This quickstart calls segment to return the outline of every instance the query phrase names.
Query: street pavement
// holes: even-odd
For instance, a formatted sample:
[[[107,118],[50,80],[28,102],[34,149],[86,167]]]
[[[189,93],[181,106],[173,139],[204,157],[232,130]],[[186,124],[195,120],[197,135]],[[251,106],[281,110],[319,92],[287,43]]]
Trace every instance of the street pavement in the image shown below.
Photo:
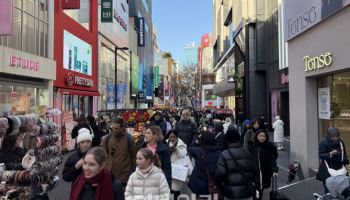
[[[283,151],[279,151],[279,156],[277,161],[279,168],[277,183],[279,191],[286,195],[290,200],[309,200],[313,199],[312,196],[313,193],[316,192],[323,195],[324,190],[321,182],[314,179],[314,177],[307,179],[303,180],[299,180],[298,176],[297,178],[288,185],[287,183],[288,177],[289,168],[290,160],[290,147],[288,138],[286,138],[284,144],[285,148]],[[62,178],[62,174],[63,166],[69,154],[70,153],[63,155],[63,161],[60,166],[59,175],[61,180],[59,186],[50,192],[49,193],[50,200],[65,200],[69,199],[70,190],[71,184],[66,182]],[[271,188],[264,191],[264,200],[269,200],[269,193],[271,190]],[[189,194],[190,190],[186,187],[181,191],[184,193]],[[272,133],[270,133],[271,137],[272,139]]]

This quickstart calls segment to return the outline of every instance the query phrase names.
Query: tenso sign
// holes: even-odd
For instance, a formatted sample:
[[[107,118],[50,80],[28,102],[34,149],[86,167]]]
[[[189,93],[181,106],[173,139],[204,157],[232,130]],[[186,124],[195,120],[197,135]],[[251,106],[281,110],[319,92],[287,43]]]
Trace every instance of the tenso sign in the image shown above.
[[[307,72],[319,69],[330,66],[332,63],[332,55],[330,52],[326,52],[326,53],[319,56],[314,57],[310,57],[309,55],[304,56],[303,61],[304,59],[305,71],[306,72]]]

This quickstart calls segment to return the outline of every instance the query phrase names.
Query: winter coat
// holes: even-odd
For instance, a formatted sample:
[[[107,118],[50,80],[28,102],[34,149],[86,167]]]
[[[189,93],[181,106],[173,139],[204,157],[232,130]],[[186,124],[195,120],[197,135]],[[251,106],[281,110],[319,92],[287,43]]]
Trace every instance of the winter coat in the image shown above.
[[[62,173],[63,180],[64,180],[67,182],[74,182],[82,172],[83,172],[82,167],[77,170],[75,167],[75,164],[81,159],[85,156],[85,153],[81,152],[80,149],[78,149],[76,150],[70,154],[65,163]]]
[[[228,144],[228,149],[222,152],[222,156],[217,163],[217,167],[215,171],[215,180],[219,183],[223,183],[223,194],[226,199],[238,199],[252,197],[253,195],[249,189],[255,190],[250,187],[249,183],[259,184],[258,178],[259,176],[259,172],[258,167],[255,163],[254,159],[250,152],[242,147],[240,143]],[[238,167],[236,163],[231,155],[231,153],[234,157],[239,165]],[[244,173],[245,177],[242,176],[242,172]],[[248,178],[249,180],[245,179]]]
[[[123,183],[126,183],[130,175],[134,171],[136,164],[136,146],[134,141],[132,138],[129,142],[127,132],[122,136],[117,138],[112,135],[108,135],[104,137],[103,148],[107,151],[108,159],[107,158],[109,168],[113,174],[119,180]]]
[[[279,142],[277,143],[283,142],[284,136],[284,127],[283,129],[284,124],[282,120],[278,119],[280,120],[276,120],[273,124],[274,134],[274,142]]]
[[[25,152],[23,148],[15,148],[15,150],[11,152],[3,152],[5,151],[0,152],[0,163],[4,163],[6,168],[6,170],[23,170],[22,164],[22,160],[25,154]]]
[[[197,195],[206,195],[209,193],[208,190],[208,177],[206,172],[205,165],[202,159],[201,148],[197,143],[193,142],[187,149],[190,156],[194,159],[195,159],[195,165],[191,175],[189,181],[188,185],[192,192],[196,194]],[[207,161],[207,167],[212,179],[214,178],[214,174],[216,169],[216,164],[218,160],[221,155],[221,153],[217,148],[216,146],[210,146],[212,145],[204,147],[204,153],[206,157]]]
[[[150,126],[159,126],[161,128],[163,136],[165,137],[167,132],[167,126],[166,122],[165,122],[163,117],[162,117],[158,120],[155,119],[150,122]]]
[[[81,200],[95,200],[96,198],[97,187],[93,187],[92,185],[86,182],[81,192],[80,197]],[[124,191],[120,181],[116,180],[114,176],[112,174],[112,186],[114,198],[114,200],[124,200]]]
[[[176,150],[171,153],[171,158],[170,156],[171,162],[171,164],[173,164],[180,159],[181,159],[187,156],[187,146],[182,140],[178,138],[177,142],[174,144],[176,149]],[[182,187],[184,182],[174,179],[172,179],[171,189],[174,191],[180,191],[180,190]],[[170,146],[169,141],[170,140],[166,140],[166,141],[169,145],[170,148],[174,146]]]
[[[269,188],[271,185],[271,179],[273,175],[273,173],[277,173],[278,172],[277,161],[278,154],[276,146],[273,143],[269,142],[269,139],[268,134],[266,140],[264,143],[260,143],[260,142],[256,140],[252,145],[249,145],[248,149],[252,154],[255,159],[256,163],[256,165],[260,167],[259,168],[261,173],[260,182],[260,188]]]
[[[93,135],[94,136],[92,142],[92,147],[99,146],[100,146],[101,140],[101,139],[104,134],[103,132],[100,132],[98,127],[95,123],[91,122],[90,124],[89,122],[90,131]]]
[[[152,166],[152,167],[148,173],[144,174],[140,172],[139,168],[136,168],[136,170],[130,177],[127,184],[125,192],[125,200],[134,200],[138,199],[147,200],[160,199],[162,200],[169,199],[170,195],[170,190],[166,178],[163,173],[161,169],[157,168],[156,166]]]
[[[227,145],[226,141],[226,137],[224,133],[222,132],[218,132],[220,133],[216,133],[215,139],[217,148],[221,151],[227,150],[226,149]]]
[[[348,165],[349,163],[344,142],[340,139],[339,143],[338,144],[334,144],[331,140],[326,137],[320,142],[319,147],[319,157],[322,161],[319,168],[319,171],[317,172],[316,179],[323,181],[325,181],[330,175],[327,169],[323,160],[326,160],[330,168],[337,170],[341,168],[342,168],[343,165]],[[334,156],[330,157],[330,152],[334,150],[336,150],[341,151],[340,142],[342,143],[343,147],[343,151],[344,155],[343,156],[343,161],[342,158],[342,154],[332,155]]]
[[[225,122],[223,125],[224,129],[224,133],[225,135],[227,131],[229,126],[233,123],[231,122]]]
[[[157,144],[157,148],[155,153],[157,154],[160,160],[161,164],[161,168],[164,173],[165,176],[170,188],[171,188],[171,164],[169,148],[168,144],[163,141],[164,142],[160,142]],[[142,146],[144,148],[148,147],[147,146],[147,144],[145,141]]]
[[[195,140],[198,135],[198,129],[196,124],[190,120],[188,121],[187,121],[182,120],[178,122],[175,127],[175,130],[178,131],[178,137],[188,146]]]
[[[244,148],[248,148],[248,144],[252,144],[255,139],[256,133],[257,132],[253,129],[249,129],[249,131],[248,129],[244,136],[244,142],[243,146]]]

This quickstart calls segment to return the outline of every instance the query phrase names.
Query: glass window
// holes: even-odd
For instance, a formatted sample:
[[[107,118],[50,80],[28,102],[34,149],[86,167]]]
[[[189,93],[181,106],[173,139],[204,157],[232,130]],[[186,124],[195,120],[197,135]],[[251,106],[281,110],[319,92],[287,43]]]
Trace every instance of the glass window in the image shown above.
[[[35,54],[40,55],[40,38],[39,25],[39,21],[37,18],[35,21]]]
[[[40,19],[45,21],[46,23],[48,20],[48,15],[47,11],[48,9],[48,5],[47,0],[39,0],[39,17]]]
[[[35,0],[24,0],[23,3],[23,10],[28,13],[32,15],[34,15],[35,11]]]
[[[83,0],[85,1],[80,1],[80,9],[64,10],[65,15],[66,14],[73,19],[83,26],[85,28],[88,30],[90,30],[90,10],[91,0]]]
[[[107,98],[108,94],[107,93],[107,89],[108,85],[113,84],[114,84],[115,76],[115,56],[114,51],[113,51],[105,46],[102,46],[102,48],[100,48],[100,60],[101,64],[99,70],[99,78],[100,82],[99,87],[99,91],[101,94],[99,98],[99,102],[101,102],[99,105],[98,109],[101,110],[106,110],[107,108]]]
[[[46,57],[47,59],[48,55],[48,25],[46,24],[44,24],[44,32],[45,40],[43,41],[44,43],[44,57]]]
[[[23,50],[30,53],[35,53],[35,40],[34,17],[25,13],[23,13],[23,23],[24,21],[23,30]]]
[[[148,7],[147,0],[142,0],[142,3],[146,11],[147,13],[148,11]]]
[[[7,36],[8,38],[8,46],[16,49],[20,49],[21,51],[22,45],[22,13],[19,9],[15,8],[14,11],[13,15],[14,19],[13,18],[14,23],[13,28],[13,35],[9,36]]]
[[[22,7],[22,0],[14,0],[14,2],[13,2],[15,7],[21,9]]]
[[[43,22],[39,21],[39,32],[40,48],[40,53],[39,55],[43,57],[45,56],[45,41],[44,43],[45,39],[44,28],[45,24]]]
[[[73,98],[73,116],[79,117],[79,100],[77,95],[74,95]]]

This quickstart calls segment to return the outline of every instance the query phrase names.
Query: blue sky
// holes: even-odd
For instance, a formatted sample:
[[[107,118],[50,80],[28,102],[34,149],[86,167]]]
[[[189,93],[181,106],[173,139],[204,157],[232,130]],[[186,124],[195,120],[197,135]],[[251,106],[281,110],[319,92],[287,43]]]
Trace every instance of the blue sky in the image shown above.
[[[152,7],[153,16],[153,23],[156,28],[158,37],[158,45],[161,50],[171,52],[174,58],[179,61],[183,61],[184,47],[186,43],[193,42],[199,42],[202,35],[206,33],[212,32],[213,22],[212,24],[213,9],[212,0],[152,0],[153,8]]]

